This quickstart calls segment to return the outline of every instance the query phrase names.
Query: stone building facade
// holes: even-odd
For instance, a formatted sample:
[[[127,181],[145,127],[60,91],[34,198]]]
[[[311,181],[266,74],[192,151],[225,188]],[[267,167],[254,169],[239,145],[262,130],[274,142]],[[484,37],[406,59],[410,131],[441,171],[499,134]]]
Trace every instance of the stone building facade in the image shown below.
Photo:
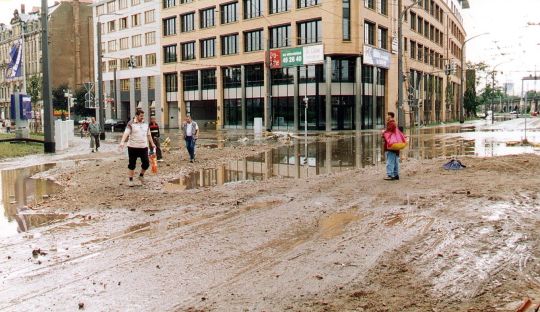
[[[75,0],[55,3],[49,10],[49,48],[51,67],[51,84],[52,88],[65,84],[72,90],[82,87],[83,83],[93,81],[92,28],[92,12],[91,3]],[[0,117],[9,116],[10,97],[16,90],[27,94],[25,89],[28,85],[28,80],[33,76],[42,78],[41,51],[41,37],[42,33],[41,26],[39,8],[34,8],[31,12],[26,13],[23,6],[20,13],[16,10],[9,25],[0,24],[0,66],[2,70],[0,77]],[[10,52],[14,45],[19,43],[23,43],[22,71],[19,77],[11,78],[6,76],[10,61]],[[26,84],[25,84],[22,76],[26,77]],[[42,103],[33,103],[38,105]]]

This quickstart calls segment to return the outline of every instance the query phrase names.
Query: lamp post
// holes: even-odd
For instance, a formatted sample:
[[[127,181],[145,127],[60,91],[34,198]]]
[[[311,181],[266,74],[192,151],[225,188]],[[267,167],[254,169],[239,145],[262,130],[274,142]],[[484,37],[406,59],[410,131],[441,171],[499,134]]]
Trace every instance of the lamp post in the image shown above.
[[[464,62],[465,46],[467,42],[478,37],[489,34],[489,32],[479,34],[472,37],[464,41],[462,45],[461,58],[461,63],[460,76],[461,80],[460,89],[460,95],[459,116],[459,121],[462,125],[464,122],[464,91],[465,93],[464,83],[466,83],[466,76],[464,80],[464,69],[465,65]]]
[[[509,62],[513,60],[514,59],[510,59],[510,60],[503,62],[500,63],[494,66],[492,72],[491,70],[492,80],[492,91],[493,93],[491,97],[491,106],[490,104],[491,110],[491,122],[493,125],[494,121],[494,111],[493,107],[494,105],[493,100],[494,102],[495,83],[495,76],[497,72],[496,69],[498,66]]]
[[[403,86],[404,82],[403,63],[403,53],[402,48],[403,42],[403,19],[405,14],[413,7],[424,0],[419,0],[415,1],[410,5],[402,9],[402,0],[398,0],[398,125],[403,126],[405,125],[405,119],[403,105]]]

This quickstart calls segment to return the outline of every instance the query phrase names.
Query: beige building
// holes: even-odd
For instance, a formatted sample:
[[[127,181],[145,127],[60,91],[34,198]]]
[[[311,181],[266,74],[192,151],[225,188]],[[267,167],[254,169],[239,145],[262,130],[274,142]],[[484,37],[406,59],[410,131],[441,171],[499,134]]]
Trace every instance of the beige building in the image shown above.
[[[58,2],[49,9],[49,49],[51,64],[51,83],[52,89],[66,83],[72,91],[81,87],[83,83],[93,81],[92,9],[90,3],[75,0],[71,1]],[[16,91],[27,93],[28,80],[33,76],[41,77],[42,73],[41,58],[41,26],[39,8],[35,8],[29,13],[25,12],[24,6],[21,6],[21,12],[15,11],[9,25],[0,24],[0,66],[2,70],[0,77],[0,117],[9,115],[10,96]],[[22,44],[23,55],[20,62],[20,74],[13,74],[10,68],[10,53],[14,46]],[[23,77],[26,77],[26,85],[24,82]]]
[[[199,123],[220,128],[251,128],[256,117],[264,118],[266,128],[290,130],[304,129],[306,100],[308,128],[314,130],[339,130],[383,128],[385,112],[397,110],[397,1],[391,0],[211,0],[164,0],[161,9],[162,26],[161,33],[164,112],[162,121],[166,127],[175,128],[186,113],[190,113]],[[461,48],[465,35],[459,11],[469,3],[455,0],[426,0],[408,10],[403,22],[405,89],[405,113],[407,124],[455,120],[457,116]],[[405,7],[411,5],[413,1],[403,0]],[[458,67],[448,74],[445,69]]]

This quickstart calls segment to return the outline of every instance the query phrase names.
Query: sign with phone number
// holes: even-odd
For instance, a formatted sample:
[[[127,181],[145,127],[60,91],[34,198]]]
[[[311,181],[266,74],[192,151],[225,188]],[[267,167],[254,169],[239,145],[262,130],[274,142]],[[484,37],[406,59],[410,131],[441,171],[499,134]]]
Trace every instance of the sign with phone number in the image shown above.
[[[324,60],[323,45],[317,45],[315,46],[311,46],[301,47],[279,50],[274,50],[270,51],[270,67],[273,68],[291,67],[307,65],[312,64],[322,63]]]

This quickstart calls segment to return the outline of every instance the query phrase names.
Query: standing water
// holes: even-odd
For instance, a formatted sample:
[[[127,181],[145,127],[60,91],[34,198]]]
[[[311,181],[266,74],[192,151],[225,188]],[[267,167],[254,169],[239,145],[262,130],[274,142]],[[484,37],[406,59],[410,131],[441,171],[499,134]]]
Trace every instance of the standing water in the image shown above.
[[[54,164],[44,164],[24,168],[0,171],[0,237],[4,237],[27,231],[38,226],[44,225],[56,220],[64,219],[67,215],[49,214],[40,214],[34,213],[27,207],[29,205],[41,202],[48,196],[56,191],[60,188],[57,184],[50,180],[40,179],[32,179],[31,177],[37,173],[45,171],[54,167]]]

